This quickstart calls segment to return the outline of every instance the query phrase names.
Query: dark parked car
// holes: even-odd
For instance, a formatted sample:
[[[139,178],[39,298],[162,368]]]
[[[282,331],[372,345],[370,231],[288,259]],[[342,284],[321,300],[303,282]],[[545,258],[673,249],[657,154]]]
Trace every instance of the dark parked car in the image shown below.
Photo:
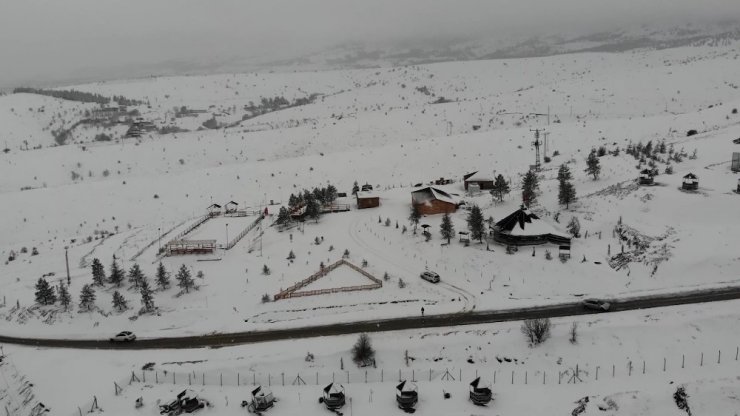
[[[582,302],[583,307],[587,309],[603,312],[609,311],[610,307],[610,303],[603,300],[592,298],[584,299]]]

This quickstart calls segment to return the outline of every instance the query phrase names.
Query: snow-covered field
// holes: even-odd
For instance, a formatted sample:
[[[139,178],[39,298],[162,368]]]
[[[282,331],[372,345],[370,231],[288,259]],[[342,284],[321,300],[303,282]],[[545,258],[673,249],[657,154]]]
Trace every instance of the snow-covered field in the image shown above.
[[[587,296],[608,298],[739,284],[738,177],[729,166],[740,130],[737,70],[740,43],[609,54],[597,53],[514,60],[463,62],[379,69],[152,78],[73,86],[77,90],[141,100],[135,110],[158,128],[176,128],[187,131],[122,139],[126,125],[81,124],[71,128],[95,106],[29,94],[0,95],[0,123],[6,133],[6,152],[0,155],[0,254],[4,262],[0,276],[0,334],[66,338],[103,338],[127,328],[142,338],[290,327],[412,315],[495,309],[571,301]],[[582,341],[571,347],[564,335],[570,322],[558,321],[554,339],[543,348],[525,349],[516,324],[404,332],[408,347],[392,343],[400,334],[376,334],[380,364],[396,372],[402,365],[399,350],[407,347],[420,371],[466,368],[468,357],[488,371],[499,368],[495,354],[525,360],[517,376],[563,371],[580,362],[591,378],[596,367],[648,361],[653,372],[675,346],[685,344],[687,357],[705,351],[710,362],[718,350],[734,355],[735,302],[720,305],[684,307],[646,314],[638,312],[582,321]],[[318,360],[307,365],[294,341],[211,351],[132,352],[112,357],[104,352],[39,351],[5,346],[9,359],[36,381],[37,396],[72,414],[95,390],[109,411],[126,414],[133,399],[144,394],[148,412],[154,415],[153,401],[183,387],[131,385],[116,399],[111,384],[151,360],[158,370],[215,372],[225,368],[265,373],[333,371],[353,341],[352,337],[300,341]],[[561,232],[573,216],[580,220],[582,237],[573,239],[571,260],[559,262],[557,246],[526,247],[511,255],[496,243],[445,244],[439,233],[440,215],[421,218],[433,233],[428,242],[408,224],[412,186],[444,177],[455,181],[441,187],[482,208],[484,216],[500,220],[519,207],[521,175],[534,163],[532,128],[546,128],[548,142],[537,204],[529,207]],[[209,204],[237,201],[240,208],[260,212],[271,200],[270,216],[229,251],[160,259],[172,277],[183,264],[191,271],[198,289],[183,293],[175,286],[155,292],[156,313],[140,313],[139,294],[128,285],[96,287],[95,309],[85,313],[77,306],[81,287],[91,281],[91,260],[99,258],[108,272],[114,258],[126,271],[137,262],[153,284],[160,248],[204,215]],[[696,409],[737,410],[737,365],[662,374],[650,372],[639,382],[617,377],[611,382],[587,383],[596,400],[617,396],[621,414],[674,414],[670,381],[688,382],[688,393],[699,396]],[[284,231],[270,225],[291,194],[330,183],[348,193],[355,181],[374,185],[381,207],[329,214]],[[342,257],[347,249],[350,261],[384,281],[380,289],[263,302]],[[495,412],[571,410],[585,390],[571,385],[527,386],[552,400],[532,401],[516,385],[502,386]],[[629,145],[663,142],[686,155],[667,175],[662,161],[656,187],[637,186],[638,161],[624,151]],[[505,176],[513,190],[500,204],[487,194],[465,195],[461,176],[474,171]],[[54,285],[66,280],[65,251],[69,259],[72,309],[34,304],[34,285],[43,275]],[[256,219],[252,216],[211,219],[186,237],[192,239],[214,239],[221,245]],[[465,384],[450,386],[454,399],[442,401],[439,380],[419,386],[430,393],[420,404],[448,414],[478,412],[452,403],[464,395]],[[275,414],[299,412],[303,400],[316,405],[317,386],[280,388],[275,392],[284,398]],[[369,388],[391,409],[392,384],[371,387],[350,383],[358,414],[372,411]],[[564,162],[570,166],[579,200],[566,208],[557,203],[557,169]],[[303,290],[362,284],[364,277],[342,266]],[[304,99],[318,93],[312,102],[258,115],[247,109],[267,98]],[[220,386],[204,390],[217,407],[228,397],[234,414],[243,391]],[[584,172],[588,151],[605,146],[597,181]],[[68,398],[55,394],[65,372],[83,379]],[[631,235],[648,244],[637,253],[613,232],[620,222]],[[682,177],[691,172],[699,177],[698,192],[680,192]],[[624,248],[634,260],[618,270],[607,261]],[[110,301],[116,289],[128,299],[129,309],[118,313]],[[434,286],[418,277],[425,268],[437,271],[443,280]],[[73,129],[65,146],[56,146],[52,130]],[[162,364],[167,361],[196,361],[206,354],[209,362],[195,367]],[[457,231],[465,230],[466,210],[451,215]],[[54,362],[64,367],[46,382],[40,381]],[[175,117],[182,107],[199,111],[195,117]],[[207,129],[201,124],[211,119],[227,128]],[[641,391],[634,382],[664,387]],[[105,132],[113,141],[94,141],[96,135]],[[101,365],[79,366],[81,358]]]
[[[510,323],[372,334],[371,341],[376,350],[376,367],[359,368],[352,363],[350,349],[357,337],[345,336],[295,340],[216,349],[125,352],[54,350],[4,346],[7,361],[20,369],[33,384],[34,394],[57,414],[76,414],[78,405],[85,412],[92,405],[93,395],[106,414],[131,414],[136,398],[142,397],[146,406],[136,412],[156,414],[156,400],[167,401],[186,388],[192,388],[214,405],[202,414],[244,414],[239,404],[248,398],[251,384],[269,385],[280,400],[268,415],[325,414],[326,410],[317,401],[321,388],[333,380],[344,385],[356,414],[403,414],[394,404],[394,388],[399,378],[417,381],[420,394],[419,413],[448,415],[532,413],[570,414],[582,397],[590,397],[584,415],[604,414],[598,406],[608,406],[609,399],[617,404],[606,415],[680,415],[671,397],[678,386],[685,386],[693,414],[735,415],[740,407],[737,391],[740,366],[736,353],[740,338],[730,329],[738,326],[737,300],[706,305],[691,305],[651,310],[555,319],[551,339],[536,347],[528,347],[517,323]],[[467,384],[478,375],[493,383],[495,401],[486,409],[474,407],[467,399]],[[578,323],[577,343],[569,342],[571,323]],[[443,390],[451,393],[451,399],[443,400]],[[124,390],[116,397],[114,383]],[[579,380],[570,382],[577,367]],[[313,354],[313,362],[305,359],[308,353]],[[343,412],[350,412],[349,402]]]

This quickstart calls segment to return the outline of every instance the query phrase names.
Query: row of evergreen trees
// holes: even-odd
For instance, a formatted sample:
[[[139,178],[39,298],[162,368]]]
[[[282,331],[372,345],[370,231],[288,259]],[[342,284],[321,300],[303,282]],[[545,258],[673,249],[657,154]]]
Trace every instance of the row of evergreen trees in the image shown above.
[[[106,276],[104,268],[99,259],[95,258],[91,266],[93,283],[83,285],[80,295],[79,307],[84,310],[92,310],[95,304],[96,296],[95,287],[103,287],[107,284],[120,289],[126,276],[114,257],[110,269],[110,274]],[[66,312],[70,308],[71,298],[67,287],[62,281],[57,288],[52,287],[46,279],[42,277],[36,282],[35,301],[42,305],[54,305],[58,300]],[[147,277],[142,271],[138,264],[134,264],[129,271],[127,277],[130,284],[129,289],[140,293],[143,312],[151,312],[156,309],[154,301],[154,290],[151,286]],[[176,275],[177,285],[187,293],[196,286],[189,269],[183,264]],[[170,286],[169,274],[160,261],[156,274],[156,284],[160,290],[167,290]],[[128,302],[119,290],[115,290],[112,296],[113,307],[120,312],[129,309]]]
[[[18,87],[13,90],[13,93],[29,93],[47,96],[72,101],[87,103],[107,104],[111,102],[111,100],[116,102],[120,105],[126,106],[133,105],[137,105],[143,103],[140,101],[131,99],[121,96],[114,96],[111,98],[99,94],[80,91],[74,89],[64,90],[60,90],[44,89],[28,87]]]
[[[276,222],[279,225],[285,225],[291,221],[290,213],[302,207],[306,207],[305,215],[309,218],[318,221],[321,213],[321,207],[332,204],[337,198],[338,192],[335,186],[329,184],[325,187],[316,187],[311,191],[306,189],[296,194],[291,194],[288,201],[288,209],[284,206],[280,208]]]

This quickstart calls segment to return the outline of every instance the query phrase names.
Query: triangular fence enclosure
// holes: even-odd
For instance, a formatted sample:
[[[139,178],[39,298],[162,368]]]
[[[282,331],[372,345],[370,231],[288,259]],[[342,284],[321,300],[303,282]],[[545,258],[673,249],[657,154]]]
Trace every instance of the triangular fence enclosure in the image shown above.
[[[377,289],[382,287],[382,281],[361,268],[351,263],[344,259],[342,259],[328,266],[327,266],[305,279],[286,289],[273,296],[275,300],[285,299],[295,297],[310,296],[333,293]],[[301,290],[301,289],[322,278],[341,266],[346,266],[355,271],[369,280],[368,284],[328,288],[312,290]]]

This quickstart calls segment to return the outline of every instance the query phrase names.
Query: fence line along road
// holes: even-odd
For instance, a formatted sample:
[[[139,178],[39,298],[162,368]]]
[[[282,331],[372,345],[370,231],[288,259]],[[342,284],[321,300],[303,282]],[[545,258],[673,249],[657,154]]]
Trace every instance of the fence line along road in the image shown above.
[[[181,349],[207,347],[216,347],[291,339],[352,334],[366,332],[376,332],[490,323],[540,318],[550,318],[591,314],[595,312],[584,309],[578,301],[537,307],[471,312],[453,314],[418,316],[332,324],[272,330],[209,334],[197,336],[140,339],[132,343],[111,343],[106,340],[82,339],[84,340],[27,338],[4,336],[0,335],[0,343],[47,347],[89,349]],[[611,310],[615,312],[668,306],[740,299],[740,286],[721,288],[610,300]]]

